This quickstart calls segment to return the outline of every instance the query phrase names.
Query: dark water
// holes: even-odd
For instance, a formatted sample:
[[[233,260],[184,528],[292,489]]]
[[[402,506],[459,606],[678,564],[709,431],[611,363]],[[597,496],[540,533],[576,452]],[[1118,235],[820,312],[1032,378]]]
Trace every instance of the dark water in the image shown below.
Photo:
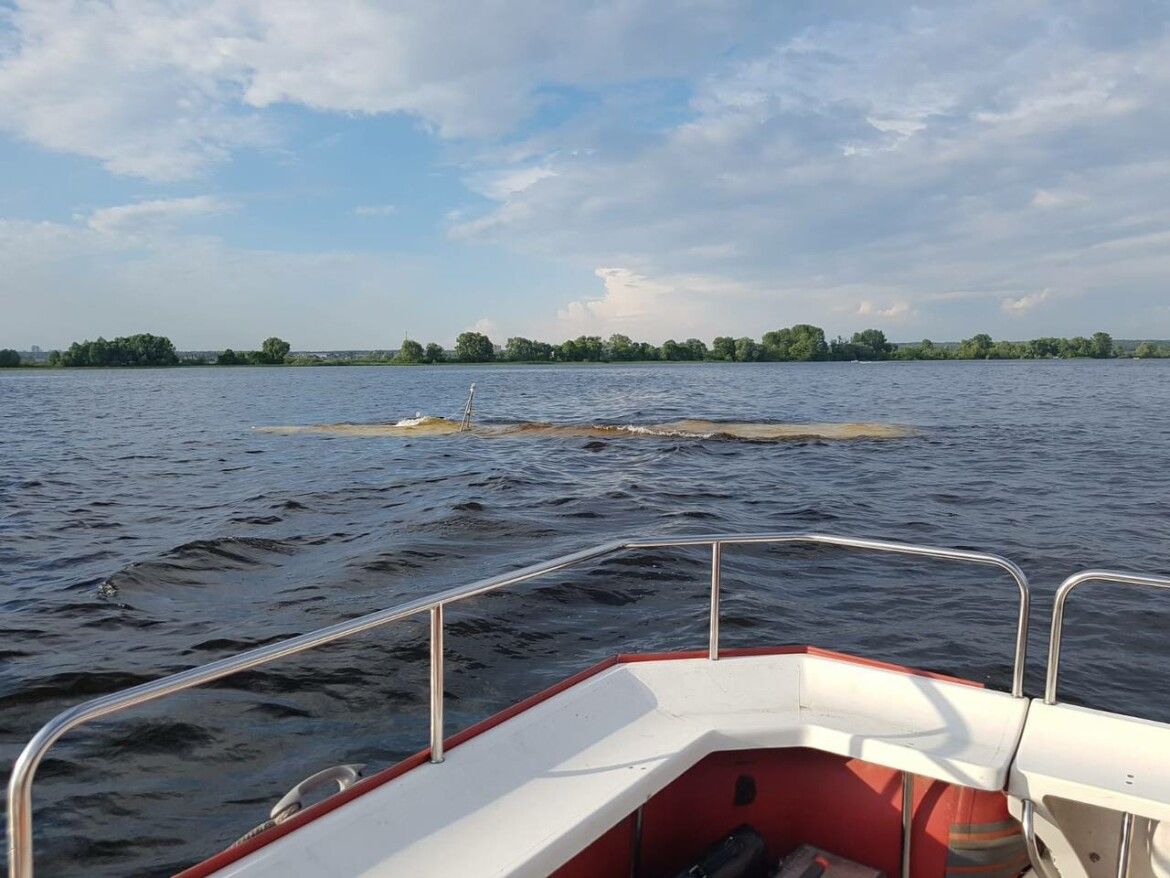
[[[1040,692],[1050,595],[1062,576],[1091,565],[1170,573],[1170,362],[1047,362],[551,368],[211,369],[0,374],[0,767],[5,775],[19,747],[46,719],[78,701],[399,601],[625,534],[810,529],[998,551],[1023,565],[1036,591],[1028,691]],[[287,786],[326,765],[354,761],[381,767],[425,745],[427,652],[421,623],[395,626],[83,729],[58,744],[40,771],[36,788],[39,875],[165,875],[220,848],[258,822]],[[723,628],[725,645],[810,642],[1006,685],[1009,678],[1014,607],[1011,582],[985,570],[868,558],[824,549],[727,550]],[[449,727],[463,726],[615,651],[695,648],[704,644],[707,570],[702,552],[639,552],[474,602],[448,616]],[[1079,594],[1069,611],[1062,691],[1068,699],[1170,721],[1166,595],[1092,589]],[[696,418],[743,422],[877,421],[913,426],[908,438],[761,442],[673,437],[485,436],[360,437],[253,432],[251,426],[398,420],[416,413],[456,416],[472,379],[487,420],[628,424]]]

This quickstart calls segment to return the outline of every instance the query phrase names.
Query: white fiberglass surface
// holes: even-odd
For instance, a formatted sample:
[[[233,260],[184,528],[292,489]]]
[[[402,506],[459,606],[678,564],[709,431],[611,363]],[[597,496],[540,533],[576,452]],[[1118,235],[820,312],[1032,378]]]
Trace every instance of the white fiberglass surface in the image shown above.
[[[443,863],[443,874],[546,876],[709,753],[728,749],[810,747],[985,790],[1002,788],[1027,709],[1027,702],[1000,692],[813,655],[793,654],[740,658],[671,660],[622,664],[606,670],[449,751],[444,764],[423,765],[329,813],[221,871],[222,876],[392,875],[433,873],[434,863]]]

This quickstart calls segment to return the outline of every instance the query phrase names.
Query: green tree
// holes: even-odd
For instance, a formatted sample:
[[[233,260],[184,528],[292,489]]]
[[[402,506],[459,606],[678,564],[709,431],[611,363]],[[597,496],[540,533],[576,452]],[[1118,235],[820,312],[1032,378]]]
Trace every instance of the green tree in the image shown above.
[[[829,359],[840,361],[852,361],[858,359],[857,352],[853,344],[841,336],[837,336],[829,345]]]
[[[867,329],[853,334],[851,341],[856,357],[863,360],[883,360],[888,358],[895,347],[887,340],[883,331],[876,329]]]
[[[829,353],[823,330],[819,327],[807,324],[797,324],[792,327],[768,332],[763,335],[762,342],[765,359],[786,361],[790,360],[805,361],[828,359]]]
[[[409,339],[405,339],[396,355],[394,356],[393,361],[397,363],[414,364],[422,362],[425,357],[425,352],[423,347],[419,342]]]
[[[915,360],[935,360],[946,359],[948,355],[947,350],[938,346],[931,339],[924,339],[917,345],[908,345],[899,347],[893,352],[893,356],[898,359]]]
[[[1081,358],[1093,356],[1093,344],[1089,339],[1082,336],[1077,336],[1072,338],[1062,339],[1061,344],[1060,355],[1067,358]]]
[[[1053,337],[1044,337],[1031,340],[1027,343],[1027,352],[1029,357],[1037,359],[1042,359],[1056,357],[1060,355],[1062,339]]]
[[[991,336],[985,333],[981,333],[961,342],[958,349],[957,356],[962,359],[986,359],[991,353],[993,342]]]
[[[711,359],[721,361],[734,361],[736,352],[736,340],[730,337],[716,337],[713,342],[710,354]]]
[[[427,363],[438,363],[443,362],[446,358],[446,353],[442,346],[433,342],[426,345],[424,354],[424,358]]]
[[[240,355],[228,348],[218,355],[216,359],[216,365],[242,365],[248,363],[248,358],[247,354]]]
[[[20,355],[15,349],[0,349],[0,368],[20,367],[21,361]]]
[[[479,332],[469,331],[460,334],[457,338],[455,348],[455,358],[459,361],[468,363],[493,361],[495,353],[493,344],[487,336]]]
[[[262,362],[268,364],[283,364],[290,350],[290,344],[287,342],[277,337],[268,337],[262,344],[260,352],[260,357]]]
[[[121,337],[108,341],[101,337],[94,341],[73,342],[67,351],[60,355],[60,365],[73,367],[150,366],[169,366],[178,364],[178,357],[173,344],[168,338],[147,333],[142,333],[133,336]]]
[[[511,337],[507,339],[503,353],[503,358],[510,361],[519,362],[526,362],[535,359],[536,343],[529,339],[522,337]]]
[[[600,362],[604,357],[604,344],[602,340],[599,336],[580,336],[576,341],[578,349],[581,353],[584,360],[590,362]]]
[[[741,337],[735,341],[734,359],[739,362],[752,362],[758,360],[761,354],[760,347],[754,340],[748,337]]]
[[[1113,339],[1109,333],[1099,331],[1093,334],[1091,341],[1091,356],[1095,358],[1109,358],[1114,355],[1113,346]]]
[[[705,359],[708,355],[707,345],[699,339],[692,338],[680,343],[672,339],[665,341],[661,349],[661,359],[673,361],[699,361]]]
[[[532,340],[522,337],[512,337],[507,340],[503,354],[504,359],[515,362],[546,362],[552,359],[553,353],[553,347],[547,343]]]
[[[55,349],[48,354],[47,363],[48,365],[53,367],[60,366],[62,357],[61,352]]]
[[[622,334],[613,334],[605,344],[605,358],[612,361],[629,361],[636,360],[641,358],[639,346],[627,336]]]
[[[1027,344],[1018,343],[1007,341],[998,341],[992,347],[989,356],[993,359],[1023,359],[1027,354],[1028,349]]]
[[[1134,358],[1155,358],[1159,356],[1159,352],[1156,346],[1149,341],[1143,341],[1137,345],[1134,354]]]
[[[580,336],[575,339],[568,339],[560,345],[557,351],[558,359],[568,362],[600,362],[605,356],[605,346],[599,336]]]

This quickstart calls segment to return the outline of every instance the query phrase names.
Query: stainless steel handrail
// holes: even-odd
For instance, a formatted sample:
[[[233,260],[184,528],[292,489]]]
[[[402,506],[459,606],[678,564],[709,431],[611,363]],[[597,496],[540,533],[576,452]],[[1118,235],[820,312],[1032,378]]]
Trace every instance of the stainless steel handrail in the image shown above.
[[[48,750],[68,731],[88,722],[255,667],[425,612],[430,615],[430,761],[437,763],[443,761],[443,610],[447,605],[593,560],[629,550],[710,545],[712,556],[708,657],[713,661],[719,658],[719,606],[722,548],[727,545],[802,543],[826,545],[995,566],[1007,571],[1017,583],[1020,595],[1012,688],[1014,697],[1022,697],[1030,597],[1027,578],[1016,564],[995,554],[814,533],[766,533],[647,538],[611,542],[402,604],[90,700],[58,714],[36,733],[15,761],[8,789],[9,878],[33,878],[32,786],[36,770]]]
[[[1064,614],[1067,601],[1073,590],[1089,582],[1096,582],[1170,589],[1170,578],[1165,577],[1104,570],[1084,570],[1066,578],[1059,587],[1054,601],[1046,676],[1044,703],[1048,705],[1056,705]],[[1132,813],[1125,812],[1122,816],[1116,872],[1117,878],[1127,878],[1129,872],[1130,850],[1135,818]],[[1030,801],[1024,799],[1024,828],[1033,864],[1038,863],[1037,856],[1032,854],[1034,846],[1033,806]]]
[[[1035,805],[1031,799],[1021,799],[1021,816],[1020,820],[1027,853],[1034,870],[1040,878],[1054,878],[1053,872],[1048,866],[1040,850],[1035,828]],[[1055,878],[1060,878],[1058,873]]]
[[[1087,570],[1076,573],[1064,580],[1057,592],[1054,602],[1046,677],[1044,703],[1051,705],[1056,703],[1064,612],[1067,599],[1073,590],[1087,582],[1104,582],[1116,584],[1170,589],[1170,577],[1155,576],[1104,570]]]

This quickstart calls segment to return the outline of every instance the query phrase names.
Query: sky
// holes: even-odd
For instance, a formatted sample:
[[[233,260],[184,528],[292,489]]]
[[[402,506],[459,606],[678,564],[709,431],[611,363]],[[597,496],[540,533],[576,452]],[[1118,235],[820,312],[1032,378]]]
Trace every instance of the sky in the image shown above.
[[[620,332],[644,340],[750,335],[801,322],[819,324],[832,336],[876,326],[894,340],[954,340],[980,332],[1011,339],[1108,331],[1122,338],[1170,338],[1170,0],[986,0],[949,3],[602,0],[393,0],[0,0],[0,347],[59,349],[78,339],[148,331],[169,336],[180,349],[254,348],[275,333],[300,350],[394,348],[406,337],[449,344],[464,330],[548,339]]]

